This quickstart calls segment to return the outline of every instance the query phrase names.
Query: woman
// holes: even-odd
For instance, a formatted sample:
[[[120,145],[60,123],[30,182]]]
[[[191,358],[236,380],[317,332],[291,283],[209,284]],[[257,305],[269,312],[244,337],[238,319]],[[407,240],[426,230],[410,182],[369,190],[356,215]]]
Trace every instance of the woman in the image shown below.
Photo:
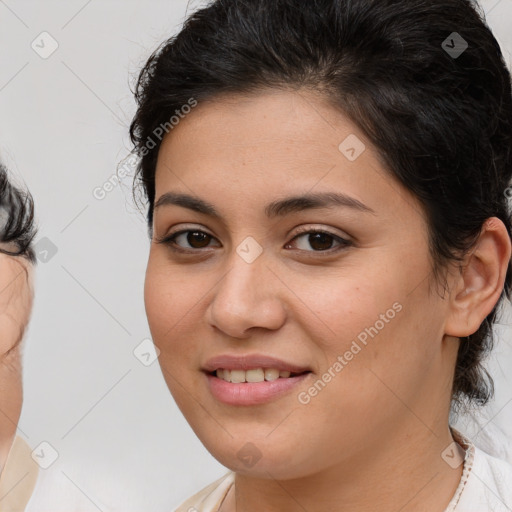
[[[219,0],[192,15],[178,35],[168,40],[152,55],[140,75],[136,92],[138,107],[130,132],[140,159],[138,175],[148,201],[148,226],[152,240],[145,282],[146,311],[164,377],[181,411],[203,444],[231,472],[181,505],[178,511],[440,511],[512,511],[512,467],[482,451],[449,425],[449,411],[489,401],[493,385],[481,362],[492,346],[491,328],[503,297],[510,295],[511,220],[506,191],[512,176],[512,99],[509,74],[495,39],[470,0]]]
[[[0,387],[2,391],[0,397],[0,511],[17,511],[24,510],[34,488],[38,472],[38,467],[31,457],[31,450],[22,437],[16,435],[17,427],[22,405],[22,384],[21,347],[24,333],[30,317],[33,299],[33,267],[36,261],[34,250],[32,246],[35,234],[33,201],[30,195],[17,188],[11,183],[6,168],[0,165],[0,326],[1,338],[0,359]]]

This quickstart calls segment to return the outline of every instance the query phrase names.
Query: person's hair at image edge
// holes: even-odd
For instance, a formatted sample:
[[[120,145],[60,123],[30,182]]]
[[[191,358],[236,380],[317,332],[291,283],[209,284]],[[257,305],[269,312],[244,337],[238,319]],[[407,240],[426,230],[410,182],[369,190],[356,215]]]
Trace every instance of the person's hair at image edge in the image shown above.
[[[6,254],[12,256],[17,256],[26,258],[30,263],[35,264],[36,260],[35,253],[32,244],[37,231],[34,224],[34,203],[30,193],[14,186],[10,180],[7,169],[0,162],[0,209],[2,212],[2,218],[0,230],[0,253]]]
[[[151,236],[155,191],[155,170],[160,142],[152,132],[192,98],[199,102],[223,95],[257,93],[268,89],[316,91],[356,124],[376,148],[385,168],[422,202],[428,223],[433,276],[440,285],[450,262],[457,263],[473,247],[487,218],[501,218],[511,236],[511,219],[506,191],[512,177],[512,107],[511,78],[496,40],[477,7],[469,0],[256,0],[219,0],[190,15],[180,33],[167,40],[153,53],[139,75],[135,90],[138,109],[129,129],[135,152],[140,158],[134,182],[134,193],[141,185],[148,202],[147,219]],[[461,340],[453,382],[452,405],[454,412],[472,404],[483,405],[494,395],[493,380],[482,364],[493,345],[492,326],[505,296],[510,299],[512,274],[510,262],[500,300],[475,333]],[[468,42],[468,48],[455,59],[441,45],[455,31]],[[148,151],[145,143],[151,136],[157,145]]]

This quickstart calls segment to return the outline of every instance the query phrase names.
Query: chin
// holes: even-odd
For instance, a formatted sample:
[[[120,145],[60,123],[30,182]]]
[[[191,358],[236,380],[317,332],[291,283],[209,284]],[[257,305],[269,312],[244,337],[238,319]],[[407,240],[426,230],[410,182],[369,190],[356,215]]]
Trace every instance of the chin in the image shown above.
[[[241,439],[250,439],[250,435],[244,438],[230,438],[221,443],[219,438],[205,440],[200,437],[201,442],[213,457],[221,464],[230,470],[238,474],[254,478],[263,479],[289,480],[304,477],[312,472],[307,461],[311,461],[314,454],[298,454],[297,447],[300,443],[293,441],[288,446],[263,440],[246,441]]]

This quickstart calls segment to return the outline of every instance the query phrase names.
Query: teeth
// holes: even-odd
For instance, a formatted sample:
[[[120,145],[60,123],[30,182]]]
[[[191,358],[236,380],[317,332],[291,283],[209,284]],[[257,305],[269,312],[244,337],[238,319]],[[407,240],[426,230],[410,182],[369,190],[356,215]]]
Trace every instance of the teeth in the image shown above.
[[[242,383],[246,381],[246,372],[243,370],[233,370],[232,369],[231,374],[230,382],[235,383]]]
[[[263,382],[265,379],[265,375],[263,369],[260,368],[258,369],[247,370],[245,373],[245,381],[248,382]]]
[[[217,377],[231,383],[243,383],[245,382],[254,383],[266,381],[273,381],[279,378],[290,378],[291,372],[287,371],[280,371],[277,369],[269,369],[257,368],[245,371],[243,370],[239,370],[217,369],[216,372]]]
[[[268,381],[272,381],[278,379],[280,374],[279,370],[275,369],[265,369],[265,380]]]

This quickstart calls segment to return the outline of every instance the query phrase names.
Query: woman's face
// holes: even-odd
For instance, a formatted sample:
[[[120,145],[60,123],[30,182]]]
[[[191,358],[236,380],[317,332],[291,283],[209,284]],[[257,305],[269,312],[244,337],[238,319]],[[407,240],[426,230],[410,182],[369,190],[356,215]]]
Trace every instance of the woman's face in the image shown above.
[[[22,379],[20,345],[24,332],[29,320],[33,299],[33,265],[24,258],[11,256],[0,253],[0,412],[0,470],[5,462],[15,433],[22,406]]]
[[[27,260],[19,256],[11,256],[0,252],[0,330],[1,334],[0,349],[2,356],[9,352],[21,340],[30,316],[33,298],[33,265]]]
[[[376,452],[379,444],[392,436],[431,435],[430,429],[448,410],[457,344],[442,342],[448,305],[429,285],[431,274],[426,221],[419,203],[383,169],[376,152],[354,124],[314,94],[270,91],[251,96],[224,98],[200,104],[165,137],[158,155],[153,237],[146,274],[145,305],[154,342],[160,350],[159,362],[171,393],[200,440],[221,463],[237,472],[275,478],[291,478],[309,475],[340,463],[352,463]],[[172,194],[192,196],[180,204]]]

